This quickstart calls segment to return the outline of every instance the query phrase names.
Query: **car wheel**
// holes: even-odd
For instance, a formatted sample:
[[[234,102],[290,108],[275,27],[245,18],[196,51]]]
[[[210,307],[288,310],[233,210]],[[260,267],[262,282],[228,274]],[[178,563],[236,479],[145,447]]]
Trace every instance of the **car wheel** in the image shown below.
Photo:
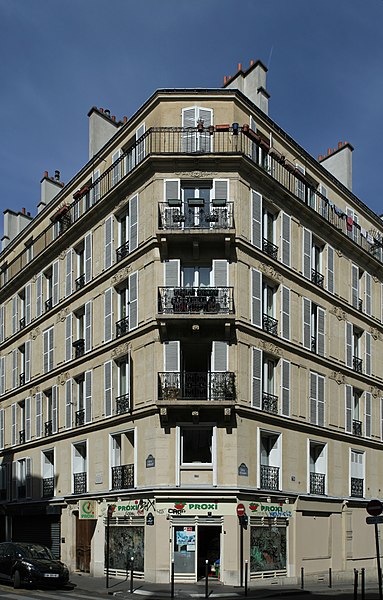
[[[14,573],[13,578],[13,585],[15,589],[20,589],[21,585],[21,576],[19,571],[17,569]]]

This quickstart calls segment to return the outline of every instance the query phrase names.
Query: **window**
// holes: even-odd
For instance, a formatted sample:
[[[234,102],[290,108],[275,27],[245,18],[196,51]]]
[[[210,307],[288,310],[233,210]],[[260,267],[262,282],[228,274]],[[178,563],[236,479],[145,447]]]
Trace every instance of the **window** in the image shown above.
[[[352,208],[346,207],[347,223],[347,235],[356,242],[358,243],[360,235],[359,218]]]
[[[113,167],[112,170],[112,186],[116,185],[120,180],[121,179],[122,171],[121,167],[122,165],[120,160],[121,150],[117,150],[112,156],[112,163]]]
[[[117,365],[118,387],[118,395],[116,398],[116,410],[117,414],[125,413],[130,410],[131,406],[130,401],[130,396],[129,392],[130,388],[130,380],[129,358],[130,357],[126,356],[118,360]]]
[[[41,422],[44,422],[44,427],[43,432],[45,436],[48,436],[58,432],[58,386],[53,386],[52,388],[48,388],[40,397],[41,406],[37,412],[36,410],[36,418],[40,415]],[[41,425],[36,425],[36,430],[42,428]]]
[[[86,283],[85,278],[85,259],[84,240],[74,248],[74,260],[75,284],[75,291],[77,291],[83,287]]]
[[[310,372],[309,394],[310,416],[310,422],[315,425],[322,427],[325,425],[325,377],[314,372]]]
[[[194,106],[182,110],[182,126],[184,129],[182,136],[182,152],[210,152],[212,148],[212,138],[207,129],[210,125],[213,125],[213,111],[210,109]],[[197,131],[197,126],[201,127],[199,131]]]
[[[21,444],[30,441],[31,437],[31,398],[29,397],[17,403],[13,403],[11,407],[12,426],[11,427],[11,441],[12,445]]]
[[[353,307],[361,311],[363,310],[363,300],[361,297],[362,282],[363,272],[357,265],[352,264],[351,269],[352,269],[351,276],[351,303]]]
[[[359,452],[361,451],[350,449],[350,496],[355,497],[364,497],[364,452]]]
[[[322,495],[326,494],[326,487],[327,483],[326,479],[327,471],[327,445],[316,441],[309,440],[309,473],[310,477],[309,482],[309,493],[313,494]]]
[[[259,483],[259,488],[267,490],[279,490],[280,488],[281,447],[281,438],[279,433],[264,431],[260,431],[260,460]]]
[[[22,386],[29,382],[31,377],[31,341],[27,340],[23,345],[18,348],[18,352],[16,352],[15,360],[17,361],[17,365],[15,365],[14,377],[15,377],[17,381],[17,370],[19,373],[19,380],[14,388],[19,385]]]
[[[197,464],[212,465],[213,461],[213,453],[212,449],[213,441],[213,427],[201,427],[197,426],[192,428],[187,427],[181,428],[181,464],[186,465]]]
[[[365,370],[366,374],[371,374],[371,334],[367,332],[363,333],[364,332],[350,322],[346,322],[346,365],[358,373],[363,373],[362,344],[364,338],[365,352]]]
[[[28,457],[17,460],[12,463],[12,494],[13,498],[18,499],[30,498],[32,494],[32,459]]]
[[[54,328],[52,327],[43,332],[43,372],[46,373],[52,370],[54,366]]]
[[[309,279],[316,285],[323,288],[324,286],[324,281],[322,259],[324,245],[319,241],[314,238],[311,231],[304,228],[303,231],[303,250],[302,254],[303,258],[302,272],[305,278]]]
[[[69,361],[71,357],[70,341],[72,338],[71,327],[73,324],[73,330],[74,340],[72,344],[74,351],[74,358],[76,359],[84,355],[84,353],[89,352],[92,348],[92,302],[90,301],[83,306],[78,308],[73,314],[73,320],[69,314],[66,320],[66,340],[67,346],[66,357]]]
[[[111,437],[111,489],[126,489],[134,487],[134,468],[135,456],[134,431],[128,431],[123,433],[113,434]]]
[[[0,501],[3,501],[8,500],[8,495],[9,475],[9,470],[8,472],[9,465],[5,463],[4,465],[4,463],[0,465]]]
[[[21,330],[31,322],[31,286],[29,283],[26,287],[19,292],[18,296],[14,297],[13,302],[13,313],[12,317],[13,327],[13,333],[20,329]]]
[[[366,392],[363,394],[362,390],[359,390],[350,385],[346,385],[345,390],[346,413],[345,420],[345,429],[347,433],[351,433],[355,436],[363,436],[370,437],[371,433],[372,415],[371,416],[372,406],[372,396],[370,392]]]
[[[258,270],[252,268],[251,272],[252,280],[252,312],[251,314],[252,324],[258,327],[262,327],[264,331],[273,335],[278,335],[278,321],[275,317],[276,310],[277,284],[263,276]],[[290,301],[288,288],[282,288],[281,303],[282,327],[283,336],[289,337],[289,305]]]
[[[284,360],[280,360],[279,371],[277,366],[278,360],[274,357],[263,352],[257,348],[253,348],[253,359],[252,369],[253,377],[252,386],[253,406],[267,412],[277,414],[281,412],[288,417],[290,410],[290,363]],[[277,381],[279,381],[281,392],[281,407],[278,406]]]
[[[326,314],[323,308],[320,307],[307,298],[303,298],[303,347],[321,356],[325,356],[325,318]]]
[[[125,335],[134,328],[138,326],[138,272],[134,272],[129,276],[128,280],[124,282],[117,288],[119,304],[118,306],[119,314],[119,318],[116,324],[116,338],[121,337]],[[112,301],[113,293],[113,289],[111,288],[104,293],[105,303],[105,341],[109,341],[112,337],[113,306]]]
[[[110,215],[104,222],[104,270],[108,269],[112,266],[114,258],[114,216]]]
[[[54,455],[54,451],[53,449],[44,451],[42,453],[42,498],[48,498],[55,496],[55,472]]]
[[[278,246],[275,245],[275,238],[276,216],[275,211],[268,207],[261,194],[252,189],[252,209],[251,240],[253,245],[260,249],[274,259],[278,259]]]
[[[76,494],[87,493],[87,445],[86,441],[73,444],[72,464],[73,480],[73,493]]]

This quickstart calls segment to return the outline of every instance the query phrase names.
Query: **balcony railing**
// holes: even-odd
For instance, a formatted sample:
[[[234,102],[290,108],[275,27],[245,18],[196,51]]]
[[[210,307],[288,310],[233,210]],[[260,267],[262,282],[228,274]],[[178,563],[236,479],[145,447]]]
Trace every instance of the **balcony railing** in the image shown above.
[[[53,421],[51,420],[44,422],[44,432],[45,436],[49,436],[52,435],[53,431]]]
[[[219,229],[229,229],[233,228],[233,202],[225,202],[224,206],[214,206],[214,199],[211,206],[197,207],[189,207],[186,203],[183,207],[181,201],[179,201],[180,207],[171,206],[170,203],[159,203],[160,214],[160,228],[173,230],[196,229],[212,230]]]
[[[127,241],[118,248],[117,247],[116,254],[116,261],[118,262],[124,259],[129,253],[129,241]]]
[[[72,345],[75,351],[75,357],[76,359],[84,355],[85,351],[85,339],[79,339],[75,341],[74,341]]]
[[[362,498],[364,495],[364,489],[363,491],[364,484],[364,480],[360,478],[351,477],[351,496],[354,497],[358,497]]]
[[[75,426],[80,426],[84,425],[85,421],[85,409],[82,409],[75,412]]]
[[[220,401],[227,400],[235,401],[235,396],[234,373],[230,372],[161,372],[159,375],[159,400],[198,400],[207,401],[216,400]]]
[[[17,487],[17,497],[20,499],[26,498],[26,485],[24,484],[19,484]]]
[[[25,383],[25,373],[20,373],[19,376],[19,382],[20,386],[23,386]]]
[[[159,307],[158,312],[161,314],[229,314],[233,312],[233,287],[217,287],[213,288],[205,287],[197,288],[159,287]]]
[[[54,477],[50,477],[48,478],[43,478],[43,498],[47,498],[55,496],[54,495]]]
[[[278,412],[278,397],[269,393],[265,392],[262,392],[262,409],[266,412],[277,414]]]
[[[358,301],[358,310],[362,312],[363,308],[363,299],[359,298]]]
[[[74,494],[86,493],[87,489],[87,474],[86,472],[82,472],[80,473],[76,473],[73,475],[74,485]]]
[[[352,430],[354,435],[357,436],[362,436],[362,422],[354,419],[352,422]]]
[[[277,260],[278,256],[278,247],[267,239],[263,237],[262,248],[264,253],[276,260]]]
[[[353,367],[354,371],[359,372],[357,373],[362,373],[363,361],[362,359],[354,356],[353,359]]]
[[[76,291],[77,291],[84,287],[86,282],[86,278],[85,273],[82,273],[75,281],[75,287]]]
[[[261,489],[275,490],[279,490],[279,467],[261,465],[260,476],[260,485]]]
[[[134,464],[128,464],[124,465],[112,467],[112,489],[125,489],[134,487]]]
[[[316,285],[322,288],[324,287],[324,275],[314,269],[312,269],[311,276],[311,281]]]
[[[263,330],[272,335],[277,336],[278,334],[278,320],[266,314],[263,314]]]
[[[19,321],[19,326],[20,330],[24,329],[26,325],[26,321],[25,317],[22,317]]]
[[[19,433],[19,443],[21,444],[25,443],[25,440],[26,434],[25,430],[20,430]]]
[[[310,474],[310,493],[313,494],[324,495],[325,493],[325,474],[312,472]]]
[[[317,338],[314,336],[312,336],[311,339],[311,351],[315,353],[316,353],[317,349]]]
[[[53,306],[53,298],[51,297],[45,301],[45,312],[47,312],[51,310]]]
[[[118,414],[122,414],[130,411],[130,401],[129,394],[127,393],[122,395],[118,397],[116,397],[116,413]]]
[[[129,317],[126,317],[116,322],[116,336],[117,338],[121,337],[125,335],[129,332]]]

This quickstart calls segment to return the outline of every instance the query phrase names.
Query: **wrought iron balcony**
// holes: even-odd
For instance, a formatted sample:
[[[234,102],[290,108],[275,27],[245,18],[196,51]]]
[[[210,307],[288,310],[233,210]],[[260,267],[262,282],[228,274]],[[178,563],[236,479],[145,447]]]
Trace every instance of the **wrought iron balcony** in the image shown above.
[[[24,484],[19,484],[17,487],[17,497],[20,499],[26,498],[26,485]]]
[[[228,314],[233,313],[233,287],[197,287],[184,288],[176,287],[159,287],[159,305],[158,312],[161,314]]]
[[[314,336],[312,336],[311,339],[311,351],[315,353],[316,353],[317,349],[317,338]]]
[[[220,401],[228,400],[235,401],[235,396],[234,373],[230,372],[161,372],[159,375],[159,400],[194,400],[211,401],[215,400]]]
[[[45,312],[47,312],[52,309],[53,305],[53,298],[51,297],[45,301]]]
[[[19,433],[19,443],[21,444],[25,443],[25,436],[26,438],[25,433],[26,433],[25,430],[20,430]]]
[[[278,320],[266,314],[263,314],[263,330],[272,335],[277,336],[278,334]]]
[[[77,291],[84,287],[86,282],[86,280],[85,273],[82,273],[75,281],[75,287],[76,291]]]
[[[310,472],[310,493],[313,494],[324,495],[325,493],[325,474],[313,472]]]
[[[359,478],[351,477],[351,496],[354,497],[358,497],[362,498],[364,495],[364,489],[363,491],[364,484],[364,480]]]
[[[116,336],[117,338],[121,337],[125,335],[129,332],[129,317],[126,317],[116,322]]]
[[[278,256],[278,247],[266,238],[263,238],[262,247],[264,253],[276,260],[277,260]]]
[[[122,414],[130,411],[130,401],[129,394],[127,393],[122,395],[118,397],[116,397],[116,413],[118,414]]]
[[[352,422],[352,430],[354,435],[357,436],[362,436],[362,422],[354,419]]]
[[[363,299],[359,298],[358,301],[358,307],[359,311],[361,311],[362,313],[363,307]]]
[[[129,253],[129,241],[127,241],[119,247],[116,251],[116,258],[117,262],[118,262],[124,259]]]
[[[353,359],[353,367],[354,371],[359,372],[357,373],[362,373],[363,361],[363,360],[359,358],[354,356]]]
[[[85,421],[85,411],[86,410],[82,409],[75,412],[75,426],[80,426],[84,425]]]
[[[7,489],[5,488],[1,488],[0,491],[0,501],[8,500],[7,499]]]
[[[311,281],[316,285],[322,288],[324,287],[324,275],[314,269],[312,269],[311,274]]]
[[[53,429],[53,421],[51,420],[44,422],[44,432],[45,436],[49,436],[52,435]]]
[[[26,325],[26,321],[25,317],[22,317],[19,321],[19,326],[20,330],[24,329]]]
[[[275,490],[279,490],[279,467],[269,466],[265,465],[261,465],[260,470],[260,485],[261,489]]]
[[[73,475],[74,481],[74,494],[86,493],[87,489],[87,474],[86,472],[82,472],[80,473],[76,473]]]
[[[277,414],[278,412],[278,397],[269,393],[265,392],[262,392],[262,410],[263,410],[270,413]]]
[[[217,201],[212,200],[212,205],[208,207],[204,207],[172,206],[168,203],[160,203],[160,229],[180,230],[187,229],[202,229],[206,230],[219,229],[229,229],[233,228],[233,202],[221,201],[225,204],[221,206],[214,205]]]
[[[55,496],[54,495],[54,477],[49,477],[47,478],[43,478],[43,498],[47,498]]]
[[[19,376],[19,385],[22,386],[25,384],[25,373],[20,373]]]
[[[76,359],[84,355],[85,351],[85,339],[79,339],[75,341],[74,341],[72,345],[75,351],[75,357]]]
[[[128,465],[123,465],[112,467],[112,489],[125,489],[134,487],[134,464],[126,464]]]

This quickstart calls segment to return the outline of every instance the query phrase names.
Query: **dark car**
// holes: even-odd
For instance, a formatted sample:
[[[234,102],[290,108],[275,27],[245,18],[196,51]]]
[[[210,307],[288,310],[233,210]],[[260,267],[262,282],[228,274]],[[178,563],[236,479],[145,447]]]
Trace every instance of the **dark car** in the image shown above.
[[[12,581],[15,588],[19,588],[24,584],[60,587],[64,586],[69,580],[69,571],[65,564],[54,558],[51,552],[47,547],[33,543],[4,542],[0,544],[0,579]]]

